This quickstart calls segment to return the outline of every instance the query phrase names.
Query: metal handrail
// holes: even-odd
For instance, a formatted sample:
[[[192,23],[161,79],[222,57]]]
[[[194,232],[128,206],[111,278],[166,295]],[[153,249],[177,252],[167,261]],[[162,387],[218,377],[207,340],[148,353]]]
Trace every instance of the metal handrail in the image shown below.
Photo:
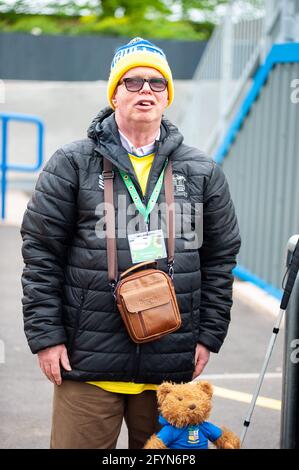
[[[213,153],[225,132],[230,121],[230,115],[234,112],[240,98],[246,91],[247,85],[255,71],[264,49],[265,37],[265,10],[266,0],[262,1],[263,5],[260,15],[256,17],[245,12],[240,12],[236,0],[229,0],[227,7],[227,12],[221,23],[215,28],[193,77],[193,95],[188,110],[182,119],[181,126],[187,143],[199,147],[209,155]],[[207,115],[204,110],[208,110]]]
[[[0,113],[0,119],[2,122],[2,133],[1,156],[0,164],[1,176],[1,219],[5,220],[5,208],[7,184],[7,171],[32,172],[39,170],[43,162],[43,150],[44,128],[43,122],[37,117],[23,114],[13,113]],[[8,125],[9,121],[29,122],[35,124],[37,127],[38,132],[37,141],[37,162],[33,165],[29,165],[9,164],[7,161],[8,130]]]

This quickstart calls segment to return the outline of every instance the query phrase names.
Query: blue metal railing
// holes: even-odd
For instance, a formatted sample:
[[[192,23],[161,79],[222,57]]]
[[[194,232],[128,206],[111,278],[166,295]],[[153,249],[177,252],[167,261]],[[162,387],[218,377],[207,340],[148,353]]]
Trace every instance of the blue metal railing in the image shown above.
[[[274,44],[267,57],[265,62],[258,70],[256,74],[252,85],[231,124],[228,129],[226,134],[221,144],[213,157],[216,162],[221,165],[223,161],[228,155],[232,145],[241,129],[243,124],[247,117],[252,107],[256,101],[272,70],[276,64],[285,63],[290,63],[299,62],[299,43],[289,43],[285,44]],[[245,281],[248,281],[260,287],[273,296],[281,300],[283,290],[276,288],[242,266],[238,264],[234,270],[235,276]]]
[[[0,119],[2,122],[2,134],[1,157],[0,163],[1,177],[1,219],[5,220],[5,205],[6,201],[7,179],[7,171],[33,172],[39,170],[43,162],[43,149],[44,127],[43,122],[38,118],[34,116],[25,115],[14,113],[0,113]],[[8,125],[9,121],[18,121],[36,124],[38,130],[37,149],[37,156],[38,156],[36,164],[32,165],[27,165],[9,164],[7,161],[8,133]]]
[[[228,129],[224,138],[221,144],[213,157],[213,158],[218,164],[222,164],[225,157],[227,157],[228,153],[248,114],[258,97],[260,92],[267,80],[275,64],[299,62],[299,43],[288,43],[286,44],[275,44],[270,51],[265,62],[258,70],[256,74],[252,85],[243,102],[240,107],[240,108]]]

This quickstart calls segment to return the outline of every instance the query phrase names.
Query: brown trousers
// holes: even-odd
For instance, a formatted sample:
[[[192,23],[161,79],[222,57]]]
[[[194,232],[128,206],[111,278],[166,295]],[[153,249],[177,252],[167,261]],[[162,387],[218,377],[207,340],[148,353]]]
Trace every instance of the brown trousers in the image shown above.
[[[54,386],[53,414],[52,420],[51,449],[115,449],[124,417],[128,430],[129,449],[140,449],[151,435],[159,430],[156,392],[148,390],[140,394],[126,394],[112,393],[87,383],[64,380],[60,386]]]

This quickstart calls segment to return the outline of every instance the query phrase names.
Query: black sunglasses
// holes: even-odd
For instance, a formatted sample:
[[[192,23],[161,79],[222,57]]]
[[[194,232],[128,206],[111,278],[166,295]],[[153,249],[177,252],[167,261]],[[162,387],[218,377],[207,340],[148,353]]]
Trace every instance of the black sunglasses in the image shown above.
[[[157,92],[161,92],[165,90],[167,86],[168,82],[168,80],[164,78],[152,78],[146,79],[139,77],[131,77],[129,78],[125,78],[119,81],[119,85],[123,84],[124,83],[127,90],[131,92],[136,92],[140,91],[143,87],[145,82],[148,82],[150,87],[152,91]]]

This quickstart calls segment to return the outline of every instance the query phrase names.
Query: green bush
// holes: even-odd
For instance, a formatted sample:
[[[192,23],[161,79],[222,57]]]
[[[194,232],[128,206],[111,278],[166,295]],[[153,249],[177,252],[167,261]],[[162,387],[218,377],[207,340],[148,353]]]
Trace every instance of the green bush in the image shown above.
[[[96,34],[116,36],[142,36],[160,39],[174,39],[197,40],[204,39],[204,38],[200,31],[195,31],[191,24],[183,21],[171,22],[164,19],[148,20],[139,21],[131,17],[126,16],[119,18],[109,17],[101,20],[97,19],[89,21],[81,21],[79,25],[73,28],[73,34]]]
[[[102,19],[94,15],[76,17],[72,17],[63,15],[59,16],[22,14],[8,15],[2,13],[0,16],[0,31],[17,32],[29,32],[45,34],[59,34],[82,35],[93,34],[115,36],[124,36],[128,37],[137,36],[143,36],[148,38],[165,39],[192,40],[204,40],[208,39],[214,26],[210,23],[203,23],[202,28],[198,22],[196,24],[186,20],[174,21],[169,21],[161,16],[155,19],[142,19],[132,16],[124,16],[120,18],[112,17],[107,17]]]
[[[26,17],[20,18],[15,22],[11,24],[6,24],[5,31],[16,32],[31,32],[35,30],[33,29],[39,28],[43,34],[61,34],[61,26],[58,21],[50,17],[40,16],[36,16],[32,15],[30,18]]]

